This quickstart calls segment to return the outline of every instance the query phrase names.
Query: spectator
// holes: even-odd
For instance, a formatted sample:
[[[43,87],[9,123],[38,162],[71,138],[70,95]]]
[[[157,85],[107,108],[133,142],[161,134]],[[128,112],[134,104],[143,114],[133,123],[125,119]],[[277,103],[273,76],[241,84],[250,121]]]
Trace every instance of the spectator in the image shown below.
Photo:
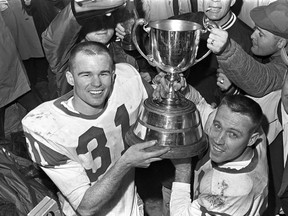
[[[114,41],[114,27],[115,29],[113,13],[111,16],[99,16],[99,10],[94,10],[93,12],[93,3],[95,3],[97,9],[97,2],[93,2],[85,8],[80,6],[75,2],[71,0],[71,4],[68,4],[53,21],[43,34],[43,46],[52,71],[56,76],[56,82],[58,90],[58,94],[62,95],[71,90],[71,86],[66,82],[65,73],[67,71],[68,67],[67,63],[72,46],[81,41],[93,41],[100,42],[108,46],[113,58],[116,63],[122,62],[126,62],[138,68],[135,58],[129,55],[121,48],[120,44]],[[109,3],[111,7],[117,7],[119,2],[116,1]]]
[[[60,9],[55,6],[53,2],[46,0],[21,0],[24,8],[28,15],[32,16],[39,37],[42,41],[41,33],[42,34],[52,21],[55,17],[60,11]]]
[[[149,21],[154,21],[168,18],[175,15],[191,12],[193,9],[195,10],[197,3],[196,4],[192,1],[188,0],[160,0],[156,1],[150,0],[140,0],[142,1],[137,1],[142,3],[142,7],[141,7],[144,12],[145,19]],[[194,6],[195,8],[192,7]]]
[[[27,60],[31,58],[40,58],[44,56],[40,41],[38,39],[37,32],[32,18],[24,11],[20,0],[7,0],[7,9],[1,12],[2,16],[14,39],[17,48],[19,53],[22,60]]]
[[[61,10],[56,6],[60,6],[61,1],[57,0],[56,2],[45,0],[21,0],[24,9],[28,15],[33,17],[34,24],[38,34],[39,41],[42,41],[42,34],[52,21],[59,12]],[[44,101],[50,100],[51,98],[55,98],[54,94],[53,96],[54,89],[48,85],[48,78],[51,72],[49,68],[49,64],[45,56],[42,58],[33,58],[31,62],[26,63],[27,67],[32,71],[33,81],[32,83],[35,85],[43,100]]]
[[[173,17],[173,19],[182,19],[191,21],[196,22],[204,26],[205,26],[206,18],[215,23],[220,27],[228,32],[229,36],[239,43],[244,50],[250,55],[251,53],[250,49],[252,45],[250,38],[252,33],[252,29],[247,25],[239,19],[236,16],[231,10],[231,7],[235,4],[236,0],[217,1],[209,0],[203,0],[202,6],[203,12],[189,13]],[[186,73],[187,82],[196,88],[202,95],[208,103],[213,103],[218,104],[225,93],[220,91],[216,84],[217,74],[217,70],[221,70],[221,66],[220,69],[215,55],[212,54],[194,66],[189,69]],[[198,52],[198,56],[202,56],[207,50],[206,43],[209,33],[203,35],[202,39],[200,42]]]
[[[4,126],[5,118],[5,108],[13,102],[17,100],[28,112],[40,104],[40,101],[36,99],[30,90],[29,81],[27,77],[25,69],[21,60],[14,40],[10,31],[6,25],[0,12],[0,45],[1,49],[0,56],[1,56],[0,61],[1,72],[0,75],[1,79],[0,84],[1,97],[0,98],[0,137],[4,138],[5,136]]]
[[[266,154],[266,138],[259,128],[262,120],[262,111],[259,105],[255,102],[247,97],[240,95],[232,95],[223,98],[218,108],[212,114],[211,107],[202,99],[198,105],[208,138],[209,144],[209,150],[198,162],[195,170],[194,183],[194,194],[193,201],[191,204],[190,192],[191,170],[191,159],[183,159],[173,160],[176,169],[175,180],[172,187],[171,199],[170,206],[171,216],[224,215],[242,216],[247,215],[251,216],[262,215],[267,205],[268,181],[268,170]],[[204,117],[211,113],[206,121]]]
[[[33,21],[31,17],[24,11],[20,0],[7,0],[7,8],[1,12],[4,20],[11,32],[17,47],[18,51],[23,62],[25,67],[26,72],[28,76],[32,93],[41,100],[43,99],[36,85],[39,77],[42,79],[47,79],[47,76],[45,76],[45,72],[47,75],[47,68],[43,67],[43,59],[45,60],[44,54],[41,45],[39,38],[38,38],[36,29]]]
[[[261,97],[275,90],[279,90],[283,84],[284,76],[287,70],[287,67],[285,63],[288,63],[287,50],[288,28],[287,29],[288,18],[287,14],[288,8],[288,2],[285,0],[278,0],[266,6],[257,7],[251,10],[251,17],[256,26],[254,32],[251,37],[253,45],[250,50],[256,55],[264,57],[267,57],[267,63],[260,63],[247,54],[232,38],[230,39],[229,33],[220,29],[212,29],[207,42],[207,47],[217,54],[217,59],[221,68],[228,79],[248,94],[257,97]],[[219,86],[227,89],[229,86],[229,81],[225,79],[224,83],[219,83],[224,77],[217,81]]]

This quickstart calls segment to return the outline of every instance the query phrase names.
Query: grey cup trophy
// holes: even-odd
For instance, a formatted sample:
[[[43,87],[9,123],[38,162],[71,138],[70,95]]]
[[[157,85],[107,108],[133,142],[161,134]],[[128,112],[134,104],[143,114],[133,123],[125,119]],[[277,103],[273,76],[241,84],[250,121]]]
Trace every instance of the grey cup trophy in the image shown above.
[[[168,97],[160,102],[149,98],[145,100],[143,109],[135,124],[129,130],[126,134],[125,139],[128,145],[132,145],[136,143],[152,140],[158,140],[157,144],[147,150],[152,151],[159,148],[163,148],[163,146],[169,146],[171,150],[162,156],[162,158],[184,158],[199,155],[207,149],[207,141],[202,127],[200,115],[194,103],[188,100],[180,93],[174,91],[173,82],[179,78],[179,74],[203,59],[210,54],[209,50],[201,59],[196,59],[197,52],[200,39],[200,34],[206,32],[201,25],[189,21],[177,20],[161,20],[148,23],[145,19],[137,19],[132,30],[132,38],[135,45],[140,54],[149,62],[167,73],[166,78],[169,83],[169,92]],[[136,36],[136,30],[139,25],[142,25],[144,30],[149,34],[149,52],[146,56],[139,46]]]

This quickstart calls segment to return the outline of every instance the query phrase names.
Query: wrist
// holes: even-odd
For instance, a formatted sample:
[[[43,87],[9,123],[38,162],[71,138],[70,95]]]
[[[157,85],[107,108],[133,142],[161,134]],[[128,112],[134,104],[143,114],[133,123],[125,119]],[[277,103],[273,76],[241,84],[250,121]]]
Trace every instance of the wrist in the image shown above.
[[[128,172],[132,167],[132,165],[126,161],[128,160],[125,159],[125,155],[123,158],[123,154],[117,161],[114,166],[116,169],[120,170],[124,173]]]
[[[233,84],[231,84],[229,88],[225,91],[222,92],[226,95],[235,95],[240,93],[240,91],[238,87]]]
[[[178,164],[174,164],[175,168],[175,181],[177,182],[190,183],[191,177],[191,170],[192,168],[191,161],[186,161],[189,159],[183,159],[181,160],[183,161]]]
[[[216,55],[220,55],[229,51],[231,46],[231,42],[229,38],[228,39],[222,50],[223,51],[221,51]]]
[[[176,169],[175,172],[175,182],[190,183],[191,179],[191,165],[190,168],[185,169],[187,170],[183,170],[181,169],[182,170]]]
[[[183,95],[184,95],[185,98],[189,97],[190,91],[189,85],[187,85],[184,89],[179,92]]]
[[[196,105],[199,104],[202,99],[202,97],[200,93],[190,85],[187,86],[187,91],[185,95],[185,98],[191,101]]]

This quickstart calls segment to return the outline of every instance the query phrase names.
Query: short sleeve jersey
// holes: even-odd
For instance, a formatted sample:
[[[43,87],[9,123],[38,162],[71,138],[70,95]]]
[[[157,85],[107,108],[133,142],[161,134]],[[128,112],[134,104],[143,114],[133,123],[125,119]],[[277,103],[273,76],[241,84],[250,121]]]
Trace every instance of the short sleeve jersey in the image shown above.
[[[71,92],[53,101],[45,102],[29,113],[22,121],[31,157],[33,161],[40,165],[61,191],[74,209],[77,209],[86,191],[94,183],[109,169],[110,165],[116,162],[124,152],[126,148],[124,140],[125,133],[136,120],[142,108],[142,104],[147,97],[147,93],[138,72],[131,66],[124,63],[116,64],[116,77],[113,90],[103,111],[99,114],[95,116],[86,116],[71,110],[68,105],[69,101],[73,97],[73,93]],[[138,216],[136,192],[134,182],[134,172],[133,170],[124,177],[121,186],[109,204],[109,208],[103,215]],[[76,213],[68,210],[64,207],[65,215],[73,215]]]

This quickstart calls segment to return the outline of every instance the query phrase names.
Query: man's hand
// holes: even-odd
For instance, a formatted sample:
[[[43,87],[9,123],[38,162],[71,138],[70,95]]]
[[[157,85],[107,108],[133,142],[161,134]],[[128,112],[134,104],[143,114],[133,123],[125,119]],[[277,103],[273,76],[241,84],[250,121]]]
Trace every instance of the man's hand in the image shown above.
[[[222,69],[220,68],[218,69],[217,70],[217,85],[220,89],[222,91],[226,91],[230,88],[232,84],[225,74],[224,74]]]
[[[6,0],[0,0],[0,11],[3,11],[7,9],[8,7],[8,1]]]
[[[152,82],[154,86],[153,99],[160,101],[164,98],[167,98],[167,96],[169,92],[169,81],[164,77],[168,74],[164,72],[159,72],[154,78]],[[183,76],[183,74],[179,74],[180,79],[175,81],[174,80],[173,87],[175,91],[181,91],[185,95],[187,88],[187,84],[186,80]]]
[[[125,28],[120,24],[122,23],[117,23],[116,27],[115,28],[115,33],[118,38],[122,40],[123,40],[126,33],[125,32]]]
[[[228,36],[228,32],[224,30],[217,28],[212,28],[210,32],[209,37],[207,40],[207,46],[213,53],[218,54],[222,52],[227,48],[227,50],[230,44],[230,41]]]
[[[150,72],[140,72],[140,75],[143,79],[149,83],[153,80],[152,79],[149,73]]]
[[[163,159],[159,157],[167,152],[171,149],[168,147],[164,147],[159,150],[151,151],[144,150],[155,145],[157,141],[153,140],[155,141],[150,141],[137,144],[133,145],[127,149],[127,150],[122,156],[119,160],[121,160],[122,163],[128,167],[126,168],[136,167],[145,168],[149,167],[152,162],[159,161]]]

